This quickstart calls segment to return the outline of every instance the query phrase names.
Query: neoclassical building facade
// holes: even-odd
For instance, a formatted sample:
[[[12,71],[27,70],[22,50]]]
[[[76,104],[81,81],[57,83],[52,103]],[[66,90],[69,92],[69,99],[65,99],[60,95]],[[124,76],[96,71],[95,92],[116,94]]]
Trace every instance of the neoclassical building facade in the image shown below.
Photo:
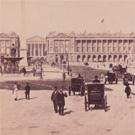
[[[28,63],[34,63],[32,62],[37,61],[42,58],[42,60],[46,61],[44,60],[46,60],[47,52],[47,45],[48,45],[45,38],[38,36],[34,36],[30,38],[29,37],[26,41],[27,47],[27,55]]]
[[[47,58],[49,62],[62,63],[67,60],[71,63],[86,63],[84,62],[91,63],[95,62],[112,63],[122,63],[129,64],[129,62],[131,62],[135,60],[135,35],[130,35],[104,34],[100,34],[80,35],[76,35],[70,36],[63,33],[60,33],[54,36],[47,36],[48,47],[48,51]]]

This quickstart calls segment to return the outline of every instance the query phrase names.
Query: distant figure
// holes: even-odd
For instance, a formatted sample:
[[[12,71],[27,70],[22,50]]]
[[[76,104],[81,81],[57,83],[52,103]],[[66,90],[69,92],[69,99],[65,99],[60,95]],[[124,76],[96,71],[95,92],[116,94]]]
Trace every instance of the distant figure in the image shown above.
[[[54,110],[56,114],[58,111],[57,101],[57,97],[58,89],[56,85],[54,88],[54,91],[52,92],[51,99],[53,102]]]
[[[65,93],[63,93],[63,89],[62,88],[58,91],[57,98],[57,102],[59,115],[64,115],[64,111],[65,101],[65,97],[67,97],[67,94]]]
[[[104,74],[101,74],[101,80],[103,81],[105,77]]]
[[[17,82],[16,83],[15,81],[14,86],[12,93],[14,96],[14,100],[17,101],[18,99],[18,94],[19,86]]]
[[[31,86],[30,88],[29,83],[26,83],[25,90],[25,98],[29,100],[30,98],[30,94]]]
[[[125,92],[127,96],[128,99],[131,93],[131,89],[128,83],[127,83],[125,88]]]
[[[72,69],[69,70],[69,74],[72,78]]]
[[[100,80],[99,80],[97,75],[96,74],[94,81],[93,79],[93,83],[100,83]]]
[[[0,71],[1,77],[3,74],[3,70],[1,65],[0,67]]]
[[[79,72],[78,77],[79,78],[83,78]]]
[[[63,82],[65,82],[66,78],[66,74],[67,73],[63,72]]]
[[[126,85],[128,84],[128,78],[126,76],[126,72],[123,77],[123,84]]]
[[[23,66],[22,71],[25,77],[26,73],[26,68],[24,67]]]
[[[37,75],[36,74],[36,68],[34,66],[32,72],[33,70],[33,76]]]

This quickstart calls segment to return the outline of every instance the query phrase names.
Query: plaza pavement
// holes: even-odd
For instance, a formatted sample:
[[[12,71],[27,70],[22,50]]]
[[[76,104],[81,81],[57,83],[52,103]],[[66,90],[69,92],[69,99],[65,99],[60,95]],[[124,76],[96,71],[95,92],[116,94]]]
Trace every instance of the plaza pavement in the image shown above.
[[[12,80],[16,81],[27,80],[40,80],[41,79],[40,76],[35,76],[35,77],[31,74],[26,74],[25,76],[22,74],[2,74],[4,75],[0,75],[0,82],[4,81],[8,81]],[[63,78],[62,79],[63,75],[62,77],[62,72],[52,72],[46,71],[48,72],[44,72],[43,75],[43,79],[41,80],[55,80],[59,79],[62,80]],[[66,74],[66,79],[70,78],[71,77]]]
[[[90,110],[87,112],[84,111],[84,97],[76,96],[71,96],[66,98],[65,113],[64,117],[54,113],[52,103],[50,99],[51,93],[53,91],[31,91],[31,100],[24,100],[24,91],[19,91],[19,101],[14,101],[13,96],[11,91],[5,90],[0,91],[0,135],[135,135],[135,95],[130,95],[133,98],[127,99],[124,91],[124,87],[120,81],[118,85],[115,84],[111,85],[106,85],[107,88],[110,88],[106,92],[108,102],[108,106],[110,106],[110,110],[106,112],[102,109],[96,110]],[[131,86],[133,94],[135,92],[135,86]]]

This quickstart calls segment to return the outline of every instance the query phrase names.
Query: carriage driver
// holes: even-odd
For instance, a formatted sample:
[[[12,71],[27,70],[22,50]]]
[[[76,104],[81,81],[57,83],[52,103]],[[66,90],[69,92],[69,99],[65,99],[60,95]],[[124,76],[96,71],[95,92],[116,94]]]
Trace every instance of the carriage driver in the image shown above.
[[[99,80],[97,75],[96,75],[94,80],[91,82],[96,83],[100,83],[100,80]]]

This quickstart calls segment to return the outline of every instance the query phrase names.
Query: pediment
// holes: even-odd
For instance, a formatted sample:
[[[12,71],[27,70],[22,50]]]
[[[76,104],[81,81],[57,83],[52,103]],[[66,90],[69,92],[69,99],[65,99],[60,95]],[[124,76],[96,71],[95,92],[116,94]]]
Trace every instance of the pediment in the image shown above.
[[[60,33],[58,34],[54,37],[61,38],[71,38],[71,37],[63,33]]]
[[[9,36],[8,35],[4,33],[0,33],[0,38],[8,38]]]
[[[32,37],[27,39],[27,41],[31,41],[40,42],[41,40],[41,42],[45,40],[45,39],[39,36],[34,36]]]

